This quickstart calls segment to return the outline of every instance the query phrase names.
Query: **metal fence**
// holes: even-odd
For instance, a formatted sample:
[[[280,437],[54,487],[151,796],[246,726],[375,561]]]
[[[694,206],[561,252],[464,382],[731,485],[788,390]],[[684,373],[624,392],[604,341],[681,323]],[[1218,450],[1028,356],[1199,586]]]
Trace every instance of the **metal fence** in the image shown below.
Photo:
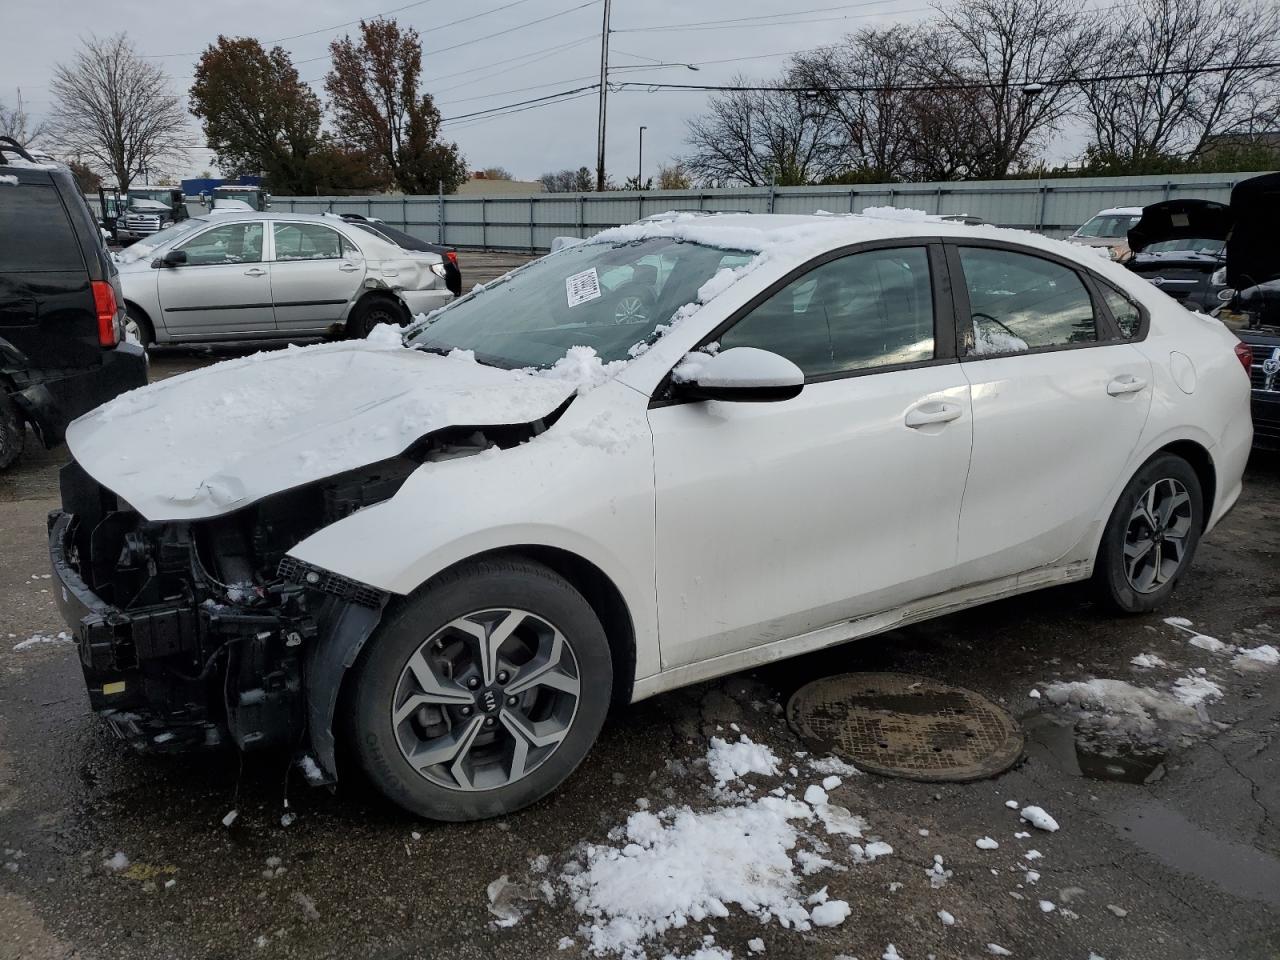
[[[733,188],[678,191],[622,191],[576,194],[540,194],[523,197],[446,196],[274,197],[273,211],[357,213],[384,221],[425,240],[463,248],[536,252],[547,250],[556,236],[586,237],[605,228],[671,210],[729,211],[780,214],[857,213],[869,207],[915,208],[933,214],[967,214],[997,225],[1033,230],[1053,236],[1066,236],[1100,209],[1121,206],[1140,206],[1166,199],[1192,197],[1227,202],[1232,185],[1257,173],[1235,173],[1148,177],[1079,178],[838,186]]]

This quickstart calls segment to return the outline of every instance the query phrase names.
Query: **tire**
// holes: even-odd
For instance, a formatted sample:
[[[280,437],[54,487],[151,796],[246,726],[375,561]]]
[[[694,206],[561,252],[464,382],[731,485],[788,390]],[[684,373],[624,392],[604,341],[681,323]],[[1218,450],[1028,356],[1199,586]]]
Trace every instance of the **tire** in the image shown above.
[[[140,309],[129,303],[126,307],[126,338],[136,335],[136,342],[145,348],[151,346],[155,341],[154,331],[149,320]]]
[[[407,320],[405,311],[398,302],[383,296],[370,296],[360,301],[353,307],[346,325],[346,334],[349,339],[362,339],[368,336],[375,326],[386,323],[403,326]]]
[[[1133,614],[1153,611],[1168,598],[1192,562],[1205,522],[1202,486],[1193,468],[1182,458],[1169,454],[1158,454],[1141,467],[1122,492],[1102,536],[1093,579],[1104,600],[1121,612]],[[1154,513],[1155,524],[1148,518]]]
[[[373,785],[394,803],[415,814],[435,820],[468,821],[509,814],[543,799],[571,775],[596,740],[610,705],[613,664],[603,627],[587,601],[562,577],[538,563],[513,559],[475,561],[439,577],[389,610],[367,644],[351,680],[348,745]],[[479,660],[484,637],[492,637],[500,630],[508,632],[488,670]],[[441,761],[418,770],[407,757],[429,753]],[[529,738],[516,736],[521,728],[532,732]]]
[[[16,463],[24,450],[26,438],[26,427],[15,403],[5,391],[4,383],[0,383],[0,471]]]

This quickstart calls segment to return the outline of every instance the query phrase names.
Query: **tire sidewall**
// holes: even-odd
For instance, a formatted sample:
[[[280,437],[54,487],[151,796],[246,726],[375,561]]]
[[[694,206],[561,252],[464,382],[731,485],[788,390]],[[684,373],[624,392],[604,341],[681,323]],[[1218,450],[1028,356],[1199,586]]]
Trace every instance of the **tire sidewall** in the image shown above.
[[[348,323],[348,334],[353,339],[362,339],[368,336],[375,325],[386,322],[403,326],[404,320],[403,311],[390,301],[381,297],[370,297],[355,306]]]
[[[14,464],[21,456],[25,447],[25,424],[16,405],[6,392],[6,385],[0,381],[0,469],[4,469]]]
[[[1130,613],[1150,612],[1167,600],[1193,561],[1205,523],[1204,495],[1200,481],[1193,468],[1181,458],[1168,453],[1154,457],[1142,466],[1125,487],[1118,500],[1110,518],[1101,543],[1097,574],[1100,584],[1120,610]],[[1188,536],[1186,555],[1176,574],[1156,591],[1141,594],[1129,584],[1124,567],[1123,554],[1128,522],[1138,498],[1157,481],[1168,478],[1180,481],[1192,499],[1192,529]]]
[[[353,752],[374,784],[396,804],[423,817],[448,821],[474,820],[510,813],[536,802],[559,786],[578,766],[596,739],[608,711],[612,684],[612,661],[602,625],[587,602],[570,584],[548,569],[530,562],[483,563],[424,589],[389,609],[378,629],[369,640],[355,671],[349,734]],[[495,607],[525,609],[554,625],[569,640],[578,665],[582,688],[570,733],[554,752],[529,775],[513,784],[487,791],[457,791],[434,784],[417,773],[403,757],[390,721],[391,706],[404,664],[430,635],[456,617]]]

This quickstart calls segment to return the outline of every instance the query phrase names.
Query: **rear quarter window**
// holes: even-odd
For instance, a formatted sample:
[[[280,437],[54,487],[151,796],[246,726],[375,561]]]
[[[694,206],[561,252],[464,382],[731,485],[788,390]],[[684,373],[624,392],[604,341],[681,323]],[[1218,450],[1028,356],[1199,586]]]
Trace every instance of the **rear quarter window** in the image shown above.
[[[86,269],[72,224],[56,190],[51,183],[0,183],[0,273],[82,271]]]

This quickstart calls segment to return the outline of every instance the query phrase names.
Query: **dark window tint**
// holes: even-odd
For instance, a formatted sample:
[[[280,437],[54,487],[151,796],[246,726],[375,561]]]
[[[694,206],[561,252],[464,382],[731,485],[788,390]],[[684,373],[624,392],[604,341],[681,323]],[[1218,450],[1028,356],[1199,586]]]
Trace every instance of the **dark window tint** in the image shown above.
[[[273,228],[276,261],[336,259],[342,255],[342,239],[336,231],[320,225],[301,223],[276,223]]]
[[[1131,339],[1138,333],[1141,325],[1141,315],[1138,307],[1124,295],[1106,283],[1099,283],[1104,299],[1124,338]]]
[[[14,183],[0,181],[0,272],[12,273],[19,272],[86,271],[85,266],[71,222],[54,187],[49,184]]]
[[[934,358],[934,322],[927,250],[919,247],[862,252],[823,264],[790,283],[740,321],[719,340],[721,349],[748,345],[776,352],[798,364],[808,378]]]
[[[200,234],[181,244],[176,248],[187,252],[189,265],[210,265],[260,262],[262,258],[263,238],[263,221],[222,225]]]
[[[980,355],[1018,352],[1036,348],[1066,345],[1097,340],[1096,325],[1090,296],[1080,277],[1071,269],[1039,257],[999,249],[962,247],[959,252],[970,302],[972,329],[968,338],[967,353]]]
[[[425,252],[440,252],[443,248],[381,223],[377,224],[371,224],[359,221],[346,221],[349,225],[395,244],[406,250]]]

